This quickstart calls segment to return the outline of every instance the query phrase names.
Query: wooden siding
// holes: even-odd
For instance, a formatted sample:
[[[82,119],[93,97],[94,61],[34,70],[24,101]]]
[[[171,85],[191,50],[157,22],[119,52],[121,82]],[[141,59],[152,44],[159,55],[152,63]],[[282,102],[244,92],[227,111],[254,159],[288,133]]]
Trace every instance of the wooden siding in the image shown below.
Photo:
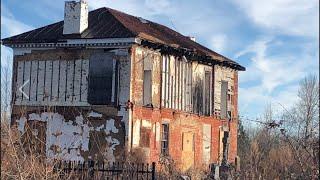
[[[87,86],[88,84],[87,80],[89,64],[89,60],[81,59],[75,60],[52,60],[40,61],[36,60],[28,61],[18,61],[17,71],[17,79],[15,83],[17,91],[16,90],[14,105],[54,105],[61,106],[68,105],[77,106],[88,105],[87,100]],[[25,96],[18,90],[25,82],[26,84],[22,90],[28,96]]]

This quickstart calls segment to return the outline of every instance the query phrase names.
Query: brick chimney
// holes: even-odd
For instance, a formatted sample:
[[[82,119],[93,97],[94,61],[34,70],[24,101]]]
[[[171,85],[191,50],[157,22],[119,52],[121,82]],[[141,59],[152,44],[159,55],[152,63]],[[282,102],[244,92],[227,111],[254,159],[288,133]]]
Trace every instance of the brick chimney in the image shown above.
[[[85,30],[88,28],[88,5],[86,1],[82,0],[79,1],[81,2],[71,1],[66,1],[65,4],[64,21],[63,34],[80,34]]]

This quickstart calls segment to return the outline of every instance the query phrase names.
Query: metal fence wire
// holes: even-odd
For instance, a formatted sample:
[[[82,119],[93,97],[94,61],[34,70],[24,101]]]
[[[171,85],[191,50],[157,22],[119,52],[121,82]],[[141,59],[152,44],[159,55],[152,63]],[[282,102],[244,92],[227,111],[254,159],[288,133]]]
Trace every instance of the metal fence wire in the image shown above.
[[[117,162],[113,162],[89,161],[79,162],[81,161],[55,161],[54,171],[58,173],[61,179],[68,179],[66,178],[75,179],[108,179],[112,180],[125,179],[130,179],[155,180],[155,162],[150,163],[137,163]]]

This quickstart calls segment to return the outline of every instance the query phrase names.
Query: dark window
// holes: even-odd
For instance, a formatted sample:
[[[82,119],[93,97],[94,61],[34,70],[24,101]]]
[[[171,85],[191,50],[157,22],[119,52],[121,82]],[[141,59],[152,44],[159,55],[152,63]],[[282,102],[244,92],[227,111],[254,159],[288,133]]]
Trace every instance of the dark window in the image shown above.
[[[193,99],[193,113],[200,115],[203,115],[203,110],[204,104],[203,100],[204,86],[204,80],[200,76],[196,76],[194,82],[192,93]]]
[[[221,118],[223,119],[227,118],[227,102],[228,86],[228,82],[226,81],[222,81],[221,84],[221,104],[220,106],[221,110],[220,108],[221,112]]]
[[[117,91],[115,89],[113,92],[112,88],[115,88],[115,80],[118,79],[114,76],[116,73],[116,63],[113,59],[113,54],[111,53],[97,53],[92,55],[90,59],[89,78],[89,82],[88,101],[90,104],[101,105],[108,105],[115,101],[114,100],[115,94],[112,93]]]
[[[162,124],[161,142],[161,154],[166,155],[170,154],[169,153],[169,146],[168,148],[169,144],[169,124]]]
[[[148,106],[152,104],[152,94],[151,96],[152,92],[152,71],[150,70],[144,70],[143,85],[143,104],[147,106]]]
[[[222,140],[223,142],[223,161],[225,161],[226,163],[228,156],[228,147],[229,143],[228,140],[229,136],[229,132],[226,132],[225,130],[224,135]]]

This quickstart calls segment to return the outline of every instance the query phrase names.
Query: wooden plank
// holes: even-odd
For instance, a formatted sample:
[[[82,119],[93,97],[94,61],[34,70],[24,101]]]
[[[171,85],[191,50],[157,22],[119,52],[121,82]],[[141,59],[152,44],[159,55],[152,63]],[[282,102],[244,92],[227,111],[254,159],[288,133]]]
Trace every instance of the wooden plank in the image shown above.
[[[74,69],[75,61],[73,60],[69,61],[67,61],[67,79],[66,96],[66,101],[69,103],[67,104],[72,103],[73,99],[74,92],[73,89],[74,73]]]
[[[186,105],[185,100],[186,92],[187,90],[185,84],[186,86],[186,70],[185,72],[186,68],[185,69],[186,65],[186,64],[184,60],[181,62],[183,62],[182,65],[182,110],[185,111],[186,111]]]
[[[66,75],[67,77],[66,71],[67,61],[64,60],[60,60],[59,79],[59,102],[62,104],[64,104],[66,99]]]
[[[45,77],[45,63],[47,62],[43,61],[39,61],[38,64],[39,62],[38,75],[38,79],[37,96],[37,101],[39,102],[43,102],[44,95]]]
[[[180,64],[179,70],[180,68],[179,73],[179,83],[180,81],[179,86],[180,84],[179,90],[180,88],[179,95],[179,110],[182,110],[182,102],[183,100],[182,95],[184,91],[183,86],[183,63],[181,59],[179,66]]]
[[[187,111],[191,112],[192,110],[192,63],[187,63],[187,71],[188,75],[187,84]]]
[[[88,59],[84,60],[83,58],[82,62],[82,66],[81,79],[81,97],[80,95],[81,102],[87,102],[87,97],[88,93],[87,95],[88,89],[88,82],[89,66],[89,61]]]
[[[169,108],[169,92],[170,94],[169,87],[170,83],[169,78],[170,80],[169,71],[170,71],[169,64],[170,60],[169,60],[168,56],[165,56],[166,66],[166,75],[165,73],[166,82],[165,86],[166,90],[164,91],[166,91],[165,98],[165,107],[168,108]]]
[[[52,62],[51,60],[47,60],[46,62],[45,79],[45,84],[44,97],[44,101],[49,102],[51,101],[51,94],[52,78]]]
[[[173,99],[172,103],[173,103],[172,107],[173,109],[177,109],[177,61],[175,55],[173,58],[173,82],[172,81],[173,89]]]
[[[172,70],[173,66],[172,68],[172,61],[173,63],[171,56],[168,56],[168,67],[169,71],[168,76],[168,108],[172,108],[172,88],[173,90],[172,86],[173,88],[172,83],[173,79],[171,74],[173,69]]]
[[[161,65],[162,63],[161,70],[162,68],[161,84],[161,107],[165,107],[165,99],[166,101],[165,97],[166,91],[165,93],[166,87],[166,69],[165,56],[162,56],[161,63],[162,61]]]
[[[180,109],[180,102],[179,104],[180,100],[180,62],[176,57],[176,109],[180,110],[178,109]]]
[[[24,73],[24,61],[18,61],[17,69],[17,73],[16,88],[16,95],[15,102],[17,105],[21,103],[22,99],[22,95],[23,96],[19,89],[23,84],[24,83],[23,79]]]
[[[116,60],[114,59],[112,59],[112,91],[111,96],[112,94],[111,98],[111,102],[113,103],[115,102],[116,92],[115,93],[116,89]]]
[[[31,71],[30,73],[31,69],[31,61],[25,61],[24,68],[24,72],[23,83],[26,83],[26,84],[22,89],[22,90],[26,95],[28,97],[22,96],[23,103],[24,102],[29,102],[30,91],[30,79]],[[25,82],[29,81],[28,83]]]
[[[33,60],[32,62],[31,60],[31,75],[30,86],[31,84],[30,89],[30,103],[34,104],[37,100],[37,90],[38,74],[38,62],[37,60]]]
[[[73,102],[80,102],[81,85],[81,75],[82,71],[81,73],[82,60],[80,59],[79,59],[75,61],[75,71],[74,75],[75,73],[74,82],[74,97]]]
[[[51,101],[57,102],[59,99],[59,60],[54,60],[52,64],[53,65],[52,80],[52,84],[51,97]]]

